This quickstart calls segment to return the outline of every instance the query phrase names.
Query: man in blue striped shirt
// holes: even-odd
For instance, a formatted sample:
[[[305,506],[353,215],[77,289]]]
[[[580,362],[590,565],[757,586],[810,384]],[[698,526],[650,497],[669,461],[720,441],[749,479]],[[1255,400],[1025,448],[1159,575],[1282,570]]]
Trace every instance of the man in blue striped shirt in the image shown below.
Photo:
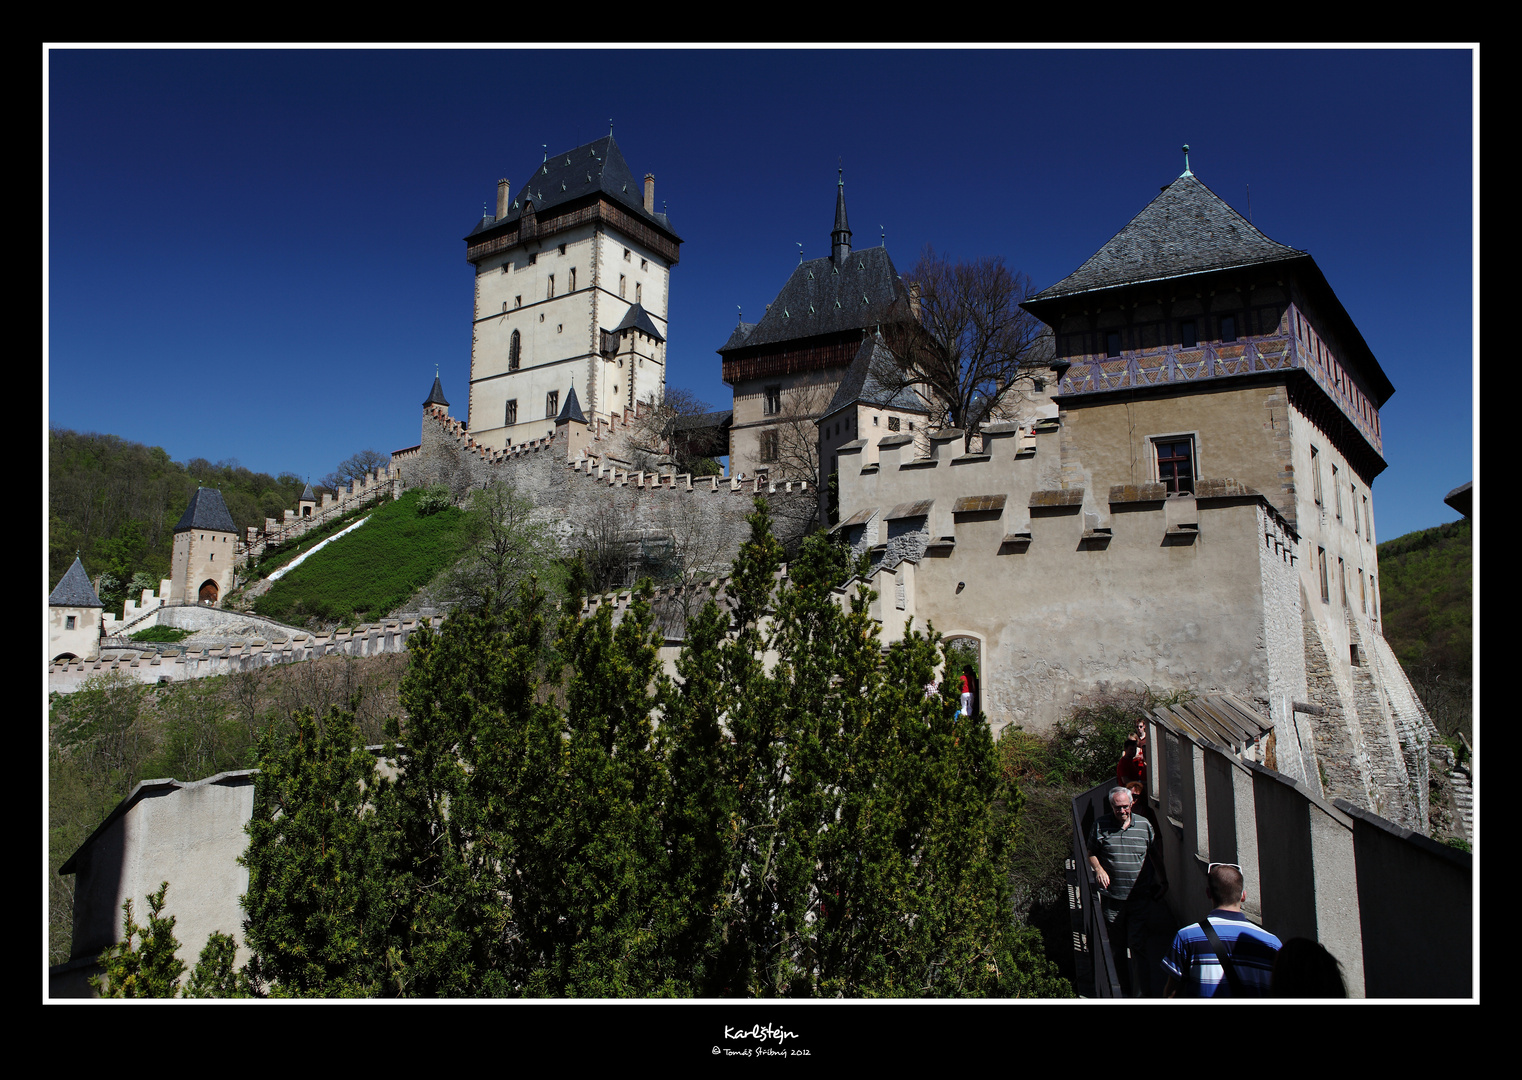
[[[1207,917],[1231,963],[1243,997],[1262,997],[1268,994],[1274,962],[1281,945],[1280,939],[1249,921],[1240,909],[1245,895],[1243,876],[1238,865],[1212,863],[1208,869],[1206,892],[1215,907]],[[1237,996],[1215,948],[1201,925],[1193,924],[1179,931],[1163,964],[1169,973],[1165,997],[1226,997]]]

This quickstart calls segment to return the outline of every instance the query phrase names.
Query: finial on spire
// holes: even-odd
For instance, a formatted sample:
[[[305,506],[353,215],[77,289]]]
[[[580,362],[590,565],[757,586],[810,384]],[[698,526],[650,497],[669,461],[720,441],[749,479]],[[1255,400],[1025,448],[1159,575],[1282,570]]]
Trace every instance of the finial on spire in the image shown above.
[[[544,151],[544,157],[542,163],[547,163],[547,144],[541,144]]]
[[[886,246],[885,231],[885,227],[881,223],[880,228],[882,246]]]
[[[839,176],[838,181],[838,186],[843,188],[843,160],[838,157],[838,172]]]
[[[800,242],[795,242],[799,250],[799,262],[801,266],[803,259],[803,244]]]
[[[1185,144],[1181,147],[1185,157],[1185,169],[1182,175],[1185,176],[1192,176],[1189,165],[1188,156],[1190,148],[1188,144]]]
[[[611,138],[613,135],[613,118],[609,118],[609,137]]]
[[[737,325],[743,324],[743,310],[740,305],[737,305]]]

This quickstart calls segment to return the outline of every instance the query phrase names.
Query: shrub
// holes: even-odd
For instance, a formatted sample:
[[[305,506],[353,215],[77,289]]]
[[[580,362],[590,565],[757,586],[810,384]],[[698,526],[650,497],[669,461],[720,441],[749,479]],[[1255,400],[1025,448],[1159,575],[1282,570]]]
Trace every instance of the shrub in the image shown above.
[[[448,488],[442,485],[438,485],[421,490],[416,500],[415,507],[417,515],[424,517],[433,515],[454,505],[452,497]]]
[[[190,636],[193,631],[164,626],[153,626],[130,635],[130,640],[137,642],[152,643],[173,643],[181,641]]]

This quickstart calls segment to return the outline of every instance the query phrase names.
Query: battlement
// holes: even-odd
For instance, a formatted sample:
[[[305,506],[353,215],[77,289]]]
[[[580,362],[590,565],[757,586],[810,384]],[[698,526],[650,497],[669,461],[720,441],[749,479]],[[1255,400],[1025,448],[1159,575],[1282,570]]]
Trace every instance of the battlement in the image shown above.
[[[271,639],[255,639],[245,644],[206,648],[191,646],[178,653],[162,653],[153,649],[106,649],[99,660],[58,662],[49,667],[49,688],[65,694],[73,691],[90,676],[117,674],[146,685],[222,675],[336,655],[364,657],[405,651],[407,639],[419,626],[439,626],[443,616],[424,616],[416,618],[390,619],[327,633],[310,633],[270,622]],[[282,632],[289,636],[275,639]]]

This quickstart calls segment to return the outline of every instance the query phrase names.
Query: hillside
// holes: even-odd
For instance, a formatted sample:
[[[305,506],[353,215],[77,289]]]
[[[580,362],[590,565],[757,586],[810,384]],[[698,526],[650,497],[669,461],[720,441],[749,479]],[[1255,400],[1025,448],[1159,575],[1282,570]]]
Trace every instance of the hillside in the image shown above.
[[[1380,573],[1379,590],[1384,634],[1439,729],[1445,734],[1470,733],[1471,716],[1473,637],[1473,578],[1471,522],[1465,520],[1411,533],[1378,545]]]
[[[324,623],[362,621],[377,618],[392,611],[461,557],[467,515],[452,505],[425,515],[420,501],[427,492],[415,490],[373,512],[361,527],[311,555],[254,602],[256,613],[298,626],[311,619]]]
[[[199,457],[184,463],[173,462],[165,451],[111,435],[54,429],[49,432],[48,488],[49,588],[62,578],[78,551],[91,578],[106,572],[112,580],[103,583],[102,598],[118,615],[132,575],[142,574],[151,588],[169,574],[174,527],[198,485],[219,488],[240,532],[294,507],[304,485],[300,477],[290,471],[275,477],[241,467],[234,458],[213,463]]]

